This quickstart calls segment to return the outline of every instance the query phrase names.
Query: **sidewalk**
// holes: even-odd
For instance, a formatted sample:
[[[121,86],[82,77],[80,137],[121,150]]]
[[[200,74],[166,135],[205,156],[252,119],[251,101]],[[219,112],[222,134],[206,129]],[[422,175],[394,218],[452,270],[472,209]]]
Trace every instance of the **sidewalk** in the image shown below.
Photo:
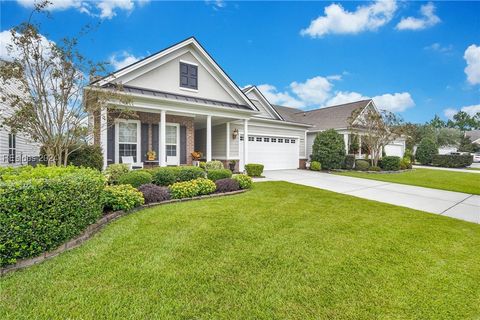
[[[420,169],[427,169],[438,170],[449,171],[460,172],[471,173],[475,173],[480,174],[480,170],[473,170],[461,169],[449,168],[437,167],[418,165],[413,165],[413,168]]]

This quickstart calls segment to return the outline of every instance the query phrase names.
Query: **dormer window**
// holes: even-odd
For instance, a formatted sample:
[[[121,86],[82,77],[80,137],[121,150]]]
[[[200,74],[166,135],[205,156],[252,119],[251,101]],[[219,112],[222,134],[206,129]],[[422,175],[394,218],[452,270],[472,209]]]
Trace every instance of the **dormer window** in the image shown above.
[[[198,66],[191,64],[180,62],[180,87],[183,88],[197,90],[198,88]]]

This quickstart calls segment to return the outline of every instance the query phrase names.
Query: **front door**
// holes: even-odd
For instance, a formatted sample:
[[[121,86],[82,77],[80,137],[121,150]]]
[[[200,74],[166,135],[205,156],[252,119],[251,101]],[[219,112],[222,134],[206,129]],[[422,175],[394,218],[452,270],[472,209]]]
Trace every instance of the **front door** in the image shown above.
[[[179,146],[180,138],[179,124],[166,124],[166,153],[165,151],[166,159],[166,165],[179,165],[180,161],[180,150]]]

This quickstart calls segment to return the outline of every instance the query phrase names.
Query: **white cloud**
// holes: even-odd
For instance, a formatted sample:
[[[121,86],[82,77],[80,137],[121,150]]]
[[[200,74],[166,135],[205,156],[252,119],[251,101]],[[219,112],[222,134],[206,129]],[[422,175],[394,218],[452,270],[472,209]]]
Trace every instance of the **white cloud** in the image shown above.
[[[335,91],[333,81],[342,79],[336,76],[328,76],[326,77],[318,76],[302,82],[293,82],[289,85],[288,89],[282,92],[278,91],[276,87],[268,84],[257,86],[271,103],[300,108],[311,109],[317,107],[323,107],[342,104],[367,99],[373,99],[378,108],[395,112],[402,112],[409,108],[413,107],[415,103],[409,92],[395,93],[388,93],[371,97],[357,92],[349,91]]]
[[[332,4],[324,8],[324,16],[320,16],[311,22],[308,28],[301,30],[301,34],[316,38],[321,37],[327,34],[354,34],[366,31],[373,31],[388,23],[392,18],[397,8],[396,1],[392,0],[386,0],[384,1],[377,1],[372,4],[365,6],[358,6],[354,12],[346,11],[340,4]]]
[[[102,0],[98,1],[78,0],[48,0],[52,3],[47,8],[52,11],[56,10],[60,11],[70,9],[75,9],[82,13],[88,14],[92,16],[97,16],[103,19],[110,19],[117,15],[117,11],[122,10],[130,12],[135,8],[135,5],[142,6],[151,0]],[[22,7],[33,8],[35,3],[39,3],[39,0],[16,0]]]
[[[473,44],[466,49],[464,56],[465,61],[466,59],[467,66],[464,70],[467,76],[467,81],[471,84],[480,84],[480,46]]]
[[[141,57],[136,57],[126,51],[122,51],[122,52],[114,54],[110,56],[109,61],[115,70],[118,70],[129,65],[134,63],[139,60],[143,58]]]
[[[433,51],[445,54],[449,54],[452,52],[453,48],[453,46],[452,45],[444,46],[439,43],[434,43],[430,45],[423,48],[426,50]]]
[[[435,8],[434,3],[430,2],[427,4],[421,6],[420,10],[422,17],[420,18],[410,17],[402,18],[400,22],[397,24],[396,29],[401,30],[419,30],[427,28],[435,25],[441,22],[441,20],[435,13]]]
[[[226,4],[224,0],[205,0],[205,3],[208,5],[210,5],[216,10],[223,8],[227,5]]]
[[[9,61],[20,56],[20,52],[13,47],[9,51],[9,47],[13,45],[11,30],[5,30],[0,33],[0,59]],[[45,49],[44,53],[46,54],[48,53],[48,49],[51,43],[55,43],[40,34],[41,46]]]
[[[461,107],[459,111],[459,109],[452,108],[448,108],[444,109],[444,114],[448,119],[452,119],[454,115],[460,111],[461,111],[465,112],[471,116],[473,116],[480,112],[480,104],[476,104],[478,105],[473,105]]]

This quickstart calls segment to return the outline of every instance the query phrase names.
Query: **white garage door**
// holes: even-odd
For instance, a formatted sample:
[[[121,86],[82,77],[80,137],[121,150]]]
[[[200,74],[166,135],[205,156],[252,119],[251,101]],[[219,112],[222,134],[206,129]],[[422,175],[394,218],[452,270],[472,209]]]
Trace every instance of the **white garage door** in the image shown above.
[[[403,157],[404,152],[403,148],[403,145],[391,144],[387,145],[386,145],[384,149],[387,156],[394,156]]]
[[[264,165],[264,170],[293,169],[297,169],[299,164],[299,141],[297,138],[264,136],[256,135],[249,135],[248,155],[248,163],[258,163]],[[243,151],[243,146],[241,145],[239,150]]]

